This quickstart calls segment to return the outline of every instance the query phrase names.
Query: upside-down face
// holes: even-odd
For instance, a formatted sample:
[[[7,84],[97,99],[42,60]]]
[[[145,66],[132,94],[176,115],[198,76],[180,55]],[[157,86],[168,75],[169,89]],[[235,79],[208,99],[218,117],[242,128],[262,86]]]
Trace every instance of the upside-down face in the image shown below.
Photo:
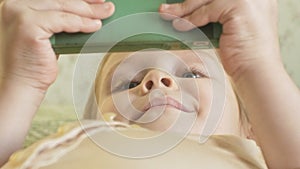
[[[167,51],[144,51],[132,53],[116,53],[109,55],[97,77],[95,85],[98,107],[101,113],[113,112],[117,113],[116,120],[131,124],[134,123],[151,130],[164,131],[169,130],[177,132],[183,132],[191,130],[192,133],[199,133],[203,131],[207,118],[215,110],[211,108],[217,101],[212,99],[222,98],[222,94],[215,91],[212,85],[219,86],[223,85],[224,89],[223,94],[225,98],[222,103],[217,104],[225,106],[218,110],[222,111],[215,120],[216,126],[215,134],[229,134],[240,135],[240,122],[239,111],[237,101],[228,79],[222,81],[211,71],[218,63],[216,57],[203,52],[197,55],[192,50],[165,52]],[[211,61],[206,62],[207,59]]]

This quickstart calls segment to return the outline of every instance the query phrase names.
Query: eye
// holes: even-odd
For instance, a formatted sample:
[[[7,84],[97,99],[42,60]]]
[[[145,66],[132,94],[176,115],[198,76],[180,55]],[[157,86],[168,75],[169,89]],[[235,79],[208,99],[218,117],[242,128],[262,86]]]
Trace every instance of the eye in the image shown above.
[[[199,78],[199,75],[196,74],[192,72],[187,72],[183,74],[182,77],[185,78]]]
[[[113,91],[116,92],[120,92],[122,91],[131,89],[137,87],[141,82],[143,80],[144,74],[145,73],[141,72],[139,73],[133,78],[129,78],[125,75],[124,75],[121,77],[119,79],[116,83],[113,88],[114,88]]]
[[[134,88],[140,84],[140,82],[138,81],[129,81],[131,82],[126,82],[122,83],[118,86],[116,88],[114,91],[114,92],[126,90],[133,88]]]
[[[128,87],[126,88],[130,89],[135,87],[139,85],[140,83],[141,82],[132,81],[127,84]]]
[[[204,75],[204,73],[203,73],[199,70],[195,68],[190,68],[192,69],[186,72],[181,76],[184,78],[203,78],[208,76]]]

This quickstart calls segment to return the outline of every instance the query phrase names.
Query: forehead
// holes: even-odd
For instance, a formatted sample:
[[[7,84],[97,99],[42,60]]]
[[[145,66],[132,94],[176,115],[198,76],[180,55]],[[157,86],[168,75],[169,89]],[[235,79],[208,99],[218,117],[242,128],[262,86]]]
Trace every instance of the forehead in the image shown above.
[[[188,64],[203,63],[202,59],[205,57],[214,57],[214,55],[216,59],[216,54],[211,50],[205,50],[197,51],[197,53],[191,50],[180,50],[176,51],[147,51],[131,52],[117,53],[113,53],[106,58],[107,60],[103,66],[104,70],[112,69],[116,68],[122,61],[122,64],[128,64],[135,65],[138,63],[142,63],[140,62],[151,64],[149,65],[156,63],[172,63],[172,61],[180,61],[183,63]]]

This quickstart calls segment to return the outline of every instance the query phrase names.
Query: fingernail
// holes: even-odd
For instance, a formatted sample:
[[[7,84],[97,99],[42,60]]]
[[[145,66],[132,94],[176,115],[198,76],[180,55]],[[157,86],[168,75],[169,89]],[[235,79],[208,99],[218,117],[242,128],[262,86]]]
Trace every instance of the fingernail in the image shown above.
[[[186,31],[196,28],[196,26],[187,20],[183,18],[177,18],[173,20],[173,25],[175,28],[176,29],[180,31]]]
[[[101,25],[101,21],[99,20],[94,20],[95,25]]]
[[[171,6],[168,4],[162,4],[161,6],[161,10],[166,10]]]
[[[105,11],[106,10],[110,9],[111,6],[110,3],[105,3],[104,6]]]
[[[184,22],[181,18],[177,18],[173,20],[173,26],[178,30],[184,30],[185,26],[186,26]]]
[[[176,24],[182,24],[182,19],[181,18],[177,18],[173,20],[173,23]]]

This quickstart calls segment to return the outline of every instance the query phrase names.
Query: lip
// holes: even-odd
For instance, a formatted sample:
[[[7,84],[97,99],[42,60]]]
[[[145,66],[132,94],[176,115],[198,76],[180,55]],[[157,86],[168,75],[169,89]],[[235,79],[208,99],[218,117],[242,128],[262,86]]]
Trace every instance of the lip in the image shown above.
[[[155,98],[153,99],[144,107],[143,112],[147,112],[150,109],[154,107],[165,106],[170,106],[177,109],[182,111],[185,112],[189,113],[193,111],[187,108],[182,104],[176,100],[170,97],[165,97],[167,98]]]

